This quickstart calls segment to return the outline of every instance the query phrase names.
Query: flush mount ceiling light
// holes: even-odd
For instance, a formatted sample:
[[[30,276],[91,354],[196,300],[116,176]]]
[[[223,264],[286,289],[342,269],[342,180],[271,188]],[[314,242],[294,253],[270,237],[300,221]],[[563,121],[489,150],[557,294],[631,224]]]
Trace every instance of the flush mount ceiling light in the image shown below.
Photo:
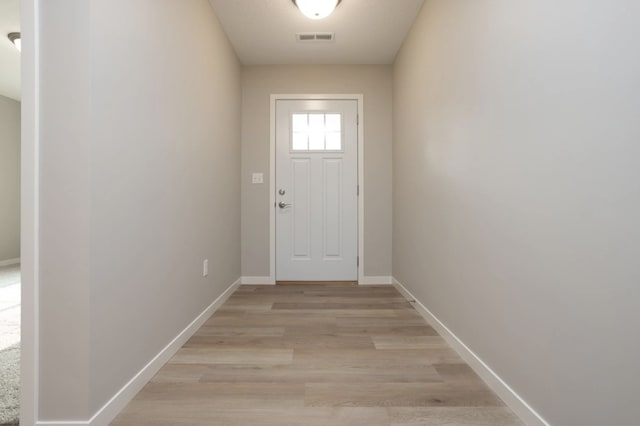
[[[304,15],[311,19],[317,20],[322,19],[330,15],[336,7],[340,4],[342,0],[292,0],[292,1]]]
[[[21,51],[21,34],[18,32],[12,32],[7,35],[8,39],[13,43],[18,50],[19,51]]]

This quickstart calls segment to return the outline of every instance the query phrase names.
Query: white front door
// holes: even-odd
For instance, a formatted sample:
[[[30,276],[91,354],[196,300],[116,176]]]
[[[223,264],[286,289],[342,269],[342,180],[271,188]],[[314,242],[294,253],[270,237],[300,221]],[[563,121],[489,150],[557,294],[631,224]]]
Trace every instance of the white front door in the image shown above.
[[[276,237],[276,281],[357,281],[358,230],[357,175],[357,100],[276,100],[276,177],[275,181]]]

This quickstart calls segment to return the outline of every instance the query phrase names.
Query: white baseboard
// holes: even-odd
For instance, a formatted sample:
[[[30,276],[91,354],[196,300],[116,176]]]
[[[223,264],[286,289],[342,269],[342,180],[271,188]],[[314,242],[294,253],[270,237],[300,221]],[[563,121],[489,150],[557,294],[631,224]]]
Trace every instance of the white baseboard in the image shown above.
[[[275,283],[272,279],[271,277],[267,276],[261,277],[263,276],[257,276],[253,277],[249,276],[244,276],[240,278],[243,285],[275,285]]]
[[[16,258],[12,259],[2,260],[0,262],[0,267],[9,266],[13,265],[20,264],[20,258]]]
[[[240,286],[240,278],[232,284],[200,314],[163,349],[151,360],[124,386],[90,419],[85,421],[37,421],[36,426],[76,426],[80,425],[93,426],[106,426],[116,417],[157,372],[184,344],[229,297]]]
[[[391,285],[393,282],[391,276],[365,276],[358,280],[359,285]],[[273,285],[276,283],[268,276],[263,277],[259,276],[253,277],[248,276],[244,276],[240,278],[243,285]]]
[[[551,426],[542,417],[485,363],[449,329],[402,285],[402,284],[393,277],[393,284],[404,297],[411,301],[414,307],[425,319],[470,366],[522,421],[527,425],[532,426]]]
[[[359,279],[358,284],[361,285],[389,285],[393,283],[393,280],[391,276],[364,276]]]

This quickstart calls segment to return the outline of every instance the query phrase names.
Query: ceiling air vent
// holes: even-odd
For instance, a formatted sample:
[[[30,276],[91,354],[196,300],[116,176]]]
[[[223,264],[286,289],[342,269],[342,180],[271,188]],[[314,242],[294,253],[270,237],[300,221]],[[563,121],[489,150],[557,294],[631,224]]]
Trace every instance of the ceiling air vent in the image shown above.
[[[302,42],[331,42],[335,40],[335,33],[297,33],[296,35],[297,41]]]

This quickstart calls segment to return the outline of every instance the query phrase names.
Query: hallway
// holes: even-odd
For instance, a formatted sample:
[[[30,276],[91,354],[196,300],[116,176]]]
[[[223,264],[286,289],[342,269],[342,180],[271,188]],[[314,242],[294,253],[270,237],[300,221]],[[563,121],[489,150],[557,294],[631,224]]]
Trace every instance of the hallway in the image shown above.
[[[392,286],[241,286],[160,371],[115,421],[113,425],[308,425],[347,425],[388,426],[436,424],[503,426],[521,424],[516,417]]]
[[[344,0],[326,20],[310,21],[291,0],[21,1],[22,65],[21,140],[21,425],[104,425],[144,423],[196,424],[211,416],[224,423],[241,410],[236,425],[264,421],[326,424],[368,422],[372,416],[385,424],[500,424],[513,419],[452,351],[459,355],[523,423],[532,426],[625,426],[638,424],[640,291],[640,120],[640,1]],[[284,238],[276,216],[289,210],[301,220],[334,211],[327,199],[313,209],[303,196],[311,151],[293,147],[311,147],[311,123],[324,116],[324,127],[316,133],[324,146],[338,126],[327,126],[328,109],[288,111],[292,131],[278,132],[278,99],[305,99],[358,99],[358,179],[347,186],[358,195],[357,278],[360,285],[393,285],[449,345],[447,350],[391,287],[318,289],[242,287],[222,310],[215,312],[240,285],[274,285],[279,279],[277,241]],[[301,161],[296,165],[300,183],[287,188],[278,178],[278,143],[287,141]],[[306,262],[311,235],[321,235],[319,226],[299,225],[296,257]],[[309,34],[329,36],[333,41],[301,42]],[[293,132],[293,118],[307,114],[306,125]],[[334,157],[323,168],[340,176]],[[338,259],[343,254],[334,245],[324,253]],[[336,232],[324,232],[323,241],[335,241]]]

